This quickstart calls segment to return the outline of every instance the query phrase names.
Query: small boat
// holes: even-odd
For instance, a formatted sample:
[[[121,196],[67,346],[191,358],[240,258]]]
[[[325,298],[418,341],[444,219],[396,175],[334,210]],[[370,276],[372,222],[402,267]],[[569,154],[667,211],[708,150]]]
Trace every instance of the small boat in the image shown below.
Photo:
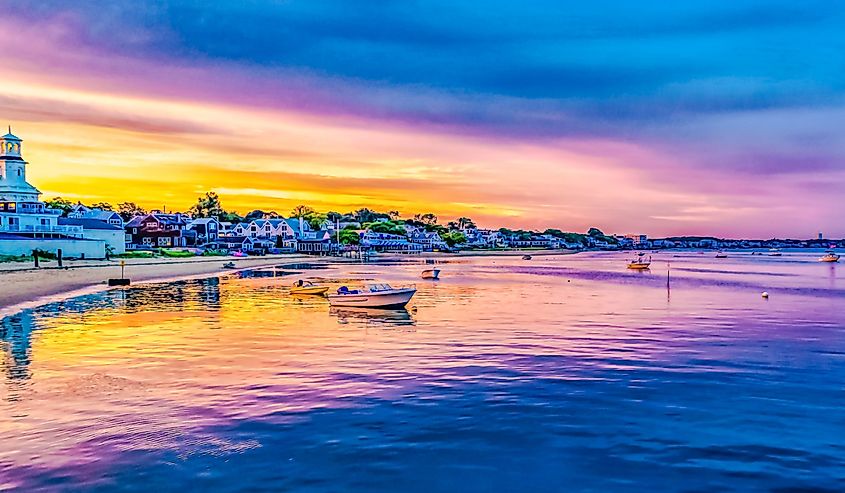
[[[362,289],[356,289],[352,290],[345,286],[338,289],[336,293],[329,294],[328,298],[331,306],[346,307],[389,308],[400,308],[405,306],[409,302],[416,292],[416,287],[404,287],[394,288],[387,284],[371,284]]]
[[[424,279],[434,280],[438,280],[439,279],[439,275],[441,271],[439,269],[433,268],[435,269],[427,269],[422,271],[421,276]]]
[[[647,261],[645,258],[645,254],[641,252],[638,254],[638,258],[628,262],[627,268],[633,270],[637,270],[641,271],[649,269],[651,262],[651,257],[649,257]]]
[[[227,262],[223,264],[223,268],[230,269],[235,269],[236,267],[235,263],[233,262]]]
[[[782,256],[782,252],[777,248],[773,248],[769,250],[768,256],[773,256],[778,257]]]
[[[309,281],[298,280],[290,289],[290,293],[296,295],[323,295],[330,289],[326,286],[317,285]]]
[[[234,257],[241,258],[247,257],[247,254],[241,251],[234,251],[236,252],[232,252],[230,255]]]
[[[522,258],[524,260],[531,260],[532,258],[532,256],[530,255],[523,255]]]
[[[838,262],[840,258],[840,255],[836,254],[833,250],[829,250],[827,251],[826,251],[824,256],[820,257],[819,260],[821,262],[830,262],[828,263]]]
[[[715,258],[719,259],[723,259],[728,257],[727,253],[724,252],[720,250],[716,253]]]

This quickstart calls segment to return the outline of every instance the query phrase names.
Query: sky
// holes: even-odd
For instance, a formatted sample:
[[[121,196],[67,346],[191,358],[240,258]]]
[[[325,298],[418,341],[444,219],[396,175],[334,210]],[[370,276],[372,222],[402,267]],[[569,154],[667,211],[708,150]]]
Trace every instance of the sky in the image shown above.
[[[45,194],[86,202],[134,202],[149,208],[187,209],[206,190],[220,194],[224,208],[244,213],[256,208],[286,213],[299,204],[343,212],[363,207],[403,213],[434,212],[445,222],[459,216],[472,217],[479,225],[583,231],[594,225],[609,233],[686,234],[744,237],[845,237],[845,4],[825,1],[598,1],[310,0],[137,2],[133,0],[89,1],[40,0],[3,3],[3,72],[0,81],[0,114],[22,140],[29,180]]]

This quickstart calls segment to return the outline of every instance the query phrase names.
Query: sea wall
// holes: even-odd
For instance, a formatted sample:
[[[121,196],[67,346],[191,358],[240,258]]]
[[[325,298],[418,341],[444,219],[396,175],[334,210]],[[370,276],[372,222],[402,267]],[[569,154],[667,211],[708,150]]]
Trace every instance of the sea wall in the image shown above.
[[[54,239],[28,238],[16,239],[0,238],[0,255],[28,255],[35,249],[56,253],[60,248],[64,258],[75,258],[98,259],[105,258],[105,241],[92,239]]]

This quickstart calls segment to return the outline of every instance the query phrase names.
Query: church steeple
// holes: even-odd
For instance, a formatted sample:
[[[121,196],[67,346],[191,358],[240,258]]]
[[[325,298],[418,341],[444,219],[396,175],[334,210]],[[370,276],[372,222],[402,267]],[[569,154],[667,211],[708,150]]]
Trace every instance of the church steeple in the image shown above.
[[[22,160],[21,155],[21,146],[22,140],[16,136],[11,131],[11,126],[9,125],[7,134],[3,135],[0,139],[0,158],[13,159]]]

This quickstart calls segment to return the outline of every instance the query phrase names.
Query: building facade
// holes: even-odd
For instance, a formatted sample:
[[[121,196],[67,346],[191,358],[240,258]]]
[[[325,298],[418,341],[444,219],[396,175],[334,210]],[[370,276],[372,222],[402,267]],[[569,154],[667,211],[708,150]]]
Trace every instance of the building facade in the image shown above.
[[[57,221],[63,211],[49,208],[40,199],[41,192],[27,182],[26,171],[27,163],[22,156],[22,140],[11,133],[11,128],[8,133],[0,137],[0,244],[0,253],[7,255],[22,255],[31,253],[35,249],[56,253],[60,250],[64,257],[104,258],[106,252],[104,240],[84,239],[82,226],[75,225],[60,225]]]

